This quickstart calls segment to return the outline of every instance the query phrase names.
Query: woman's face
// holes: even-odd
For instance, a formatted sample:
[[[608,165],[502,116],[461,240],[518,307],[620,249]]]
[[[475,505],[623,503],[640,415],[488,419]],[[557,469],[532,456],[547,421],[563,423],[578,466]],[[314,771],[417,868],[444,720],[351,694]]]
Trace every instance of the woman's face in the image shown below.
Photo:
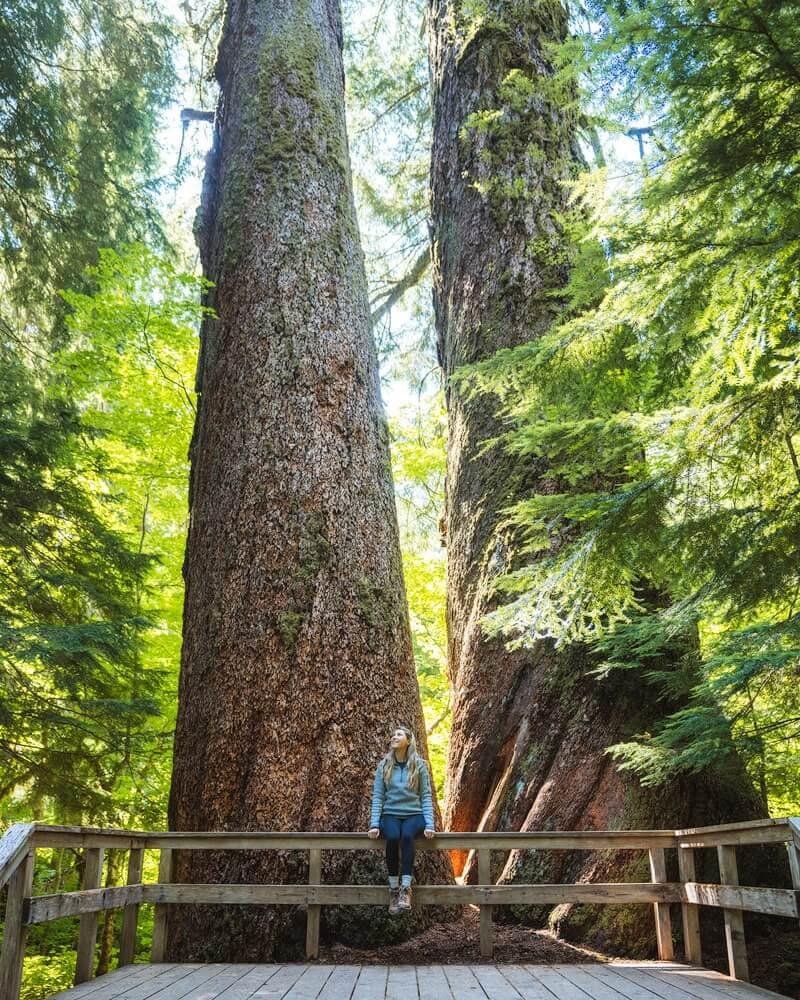
[[[402,729],[399,728],[394,731],[390,741],[390,745],[393,750],[405,751],[409,745],[409,741],[407,735]]]

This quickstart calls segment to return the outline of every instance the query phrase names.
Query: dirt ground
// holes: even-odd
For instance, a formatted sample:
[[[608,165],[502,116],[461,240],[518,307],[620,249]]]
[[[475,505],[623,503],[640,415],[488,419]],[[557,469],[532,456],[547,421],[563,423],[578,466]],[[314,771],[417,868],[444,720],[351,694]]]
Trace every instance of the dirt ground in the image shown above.
[[[424,932],[404,942],[374,950],[358,949],[338,944],[320,945],[320,962],[375,964],[466,964],[511,962],[516,963],[578,963],[607,961],[605,956],[561,941],[548,932],[515,925],[496,924],[494,928],[495,949],[493,959],[482,959],[480,955],[478,913],[470,907],[464,907],[463,917],[450,923],[435,925]]]

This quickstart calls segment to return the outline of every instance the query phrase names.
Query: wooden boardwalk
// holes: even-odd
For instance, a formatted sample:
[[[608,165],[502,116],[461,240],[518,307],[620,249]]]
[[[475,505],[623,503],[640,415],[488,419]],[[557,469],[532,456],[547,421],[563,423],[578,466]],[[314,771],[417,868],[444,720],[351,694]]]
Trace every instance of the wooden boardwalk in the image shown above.
[[[608,964],[552,965],[449,965],[401,966],[298,964],[276,965],[220,964],[157,964],[131,965],[58,994],[59,1000],[726,1000],[776,1000],[779,995],[698,967],[666,962],[613,962]]]

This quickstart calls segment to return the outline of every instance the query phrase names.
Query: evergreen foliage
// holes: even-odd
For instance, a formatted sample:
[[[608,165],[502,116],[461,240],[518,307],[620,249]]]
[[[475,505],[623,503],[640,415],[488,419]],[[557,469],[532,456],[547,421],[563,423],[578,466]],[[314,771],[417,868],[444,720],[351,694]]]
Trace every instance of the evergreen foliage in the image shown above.
[[[0,438],[3,454],[1,538],[3,675],[0,727],[0,750],[5,758],[3,796],[24,790],[24,801],[8,809],[97,822],[161,822],[165,805],[181,607],[180,566],[185,526],[186,458],[194,408],[190,383],[196,352],[199,280],[177,274],[172,266],[142,246],[132,246],[122,256],[107,250],[89,276],[96,294],[64,293],[71,310],[67,323],[70,345],[54,356],[51,387],[69,381],[71,403],[51,390],[34,393],[11,356],[2,367],[3,397],[9,401]]]
[[[131,4],[113,0],[100,4],[85,0],[6,0],[0,7],[0,261],[4,291],[3,319],[16,330],[23,329],[30,314],[46,329],[64,312],[56,310],[55,291],[76,286],[99,248],[161,231],[154,199],[157,188],[159,155],[155,135],[159,111],[167,103],[174,81],[170,51],[172,46],[170,24],[149,0]],[[27,311],[27,316],[7,312],[11,303]]]
[[[428,732],[428,744],[432,775],[440,795],[444,787],[446,753],[450,727],[449,690],[447,671],[447,647],[445,573],[445,550],[441,533],[440,517],[444,499],[446,416],[441,393],[427,407],[407,407],[390,425],[392,441],[392,466],[397,500],[405,582],[408,601],[416,669]]]
[[[58,294],[60,287],[88,292],[103,275],[89,270],[102,246],[143,234],[161,242],[159,215],[154,199],[158,185],[157,120],[173,86],[171,26],[155,5],[28,0],[0,7],[0,301],[0,565],[4,580],[0,602],[0,745],[3,815],[101,822],[144,804],[130,786],[113,802],[138,740],[157,710],[157,675],[139,668],[144,634],[152,622],[141,596],[155,563],[122,513],[130,497],[115,475],[115,458],[108,444],[109,428],[87,418],[87,400],[63,364],[72,347],[69,307],[80,304]],[[115,351],[125,353],[123,330],[119,331]],[[102,405],[112,410],[107,391]]]
[[[679,771],[697,771],[735,746],[747,757],[764,795],[779,813],[795,807],[800,741],[797,682],[800,647],[797,552],[800,535],[798,420],[800,224],[797,195],[798,153],[795,142],[800,104],[800,9],[796,3],[689,2],[677,6],[646,0],[638,4],[592,4],[591,31],[581,36],[583,97],[598,121],[624,127],[636,115],[648,114],[654,123],[649,154],[623,185],[606,170],[583,178],[576,191],[589,216],[576,259],[569,306],[548,335],[515,351],[502,353],[464,375],[472,391],[495,393],[509,425],[501,443],[523,462],[547,458],[553,492],[527,499],[508,512],[532,558],[500,585],[511,597],[488,624],[522,642],[543,636],[594,641],[605,664],[599,670],[641,670],[646,697],[667,699],[689,686],[690,705],[665,719],[659,730],[610,749],[623,767],[634,769],[646,783],[664,781]],[[696,684],[691,664],[677,674],[659,671],[659,658],[677,637],[696,625],[701,633],[702,680]],[[654,588],[672,599],[653,608],[645,598]]]

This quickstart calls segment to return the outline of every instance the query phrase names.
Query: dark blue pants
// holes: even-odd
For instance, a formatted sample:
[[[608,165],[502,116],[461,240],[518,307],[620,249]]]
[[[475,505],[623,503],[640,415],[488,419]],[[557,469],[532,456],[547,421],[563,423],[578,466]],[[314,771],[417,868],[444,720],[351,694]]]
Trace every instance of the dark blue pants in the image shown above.
[[[405,816],[398,816],[387,814],[382,814],[379,826],[381,834],[386,840],[386,859],[389,876],[406,875],[412,876],[415,853],[414,838],[425,830],[425,819],[422,813]]]

